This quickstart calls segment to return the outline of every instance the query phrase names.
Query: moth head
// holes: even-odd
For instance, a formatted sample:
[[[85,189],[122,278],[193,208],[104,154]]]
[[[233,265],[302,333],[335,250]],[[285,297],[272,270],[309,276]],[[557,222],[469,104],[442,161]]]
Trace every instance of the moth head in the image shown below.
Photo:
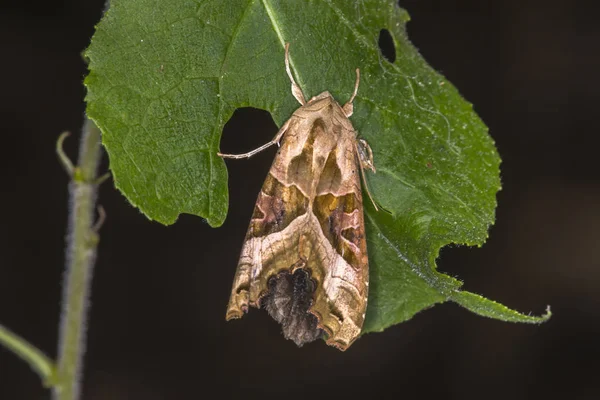
[[[333,96],[327,91],[325,91],[316,96],[312,97],[308,102],[307,104],[310,104],[323,99],[332,99],[333,101]]]

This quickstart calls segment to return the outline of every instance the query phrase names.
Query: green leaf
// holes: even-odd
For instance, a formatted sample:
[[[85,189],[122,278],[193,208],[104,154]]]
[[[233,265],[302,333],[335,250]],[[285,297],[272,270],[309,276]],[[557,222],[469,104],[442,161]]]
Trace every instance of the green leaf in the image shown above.
[[[236,108],[249,106],[269,111],[279,126],[299,107],[290,90],[290,84],[284,69],[284,43],[290,42],[291,66],[305,95],[313,96],[327,90],[343,104],[352,93],[356,66],[361,69],[361,84],[351,120],[359,133],[372,146],[377,173],[367,175],[373,196],[386,211],[377,211],[365,200],[371,283],[368,312],[363,332],[378,331],[412,317],[415,313],[434,304],[451,300],[479,314],[508,321],[541,322],[544,318],[527,317],[480,296],[458,290],[462,282],[436,271],[435,261],[441,247],[449,243],[480,245],[486,240],[488,227],[494,222],[495,196],[500,187],[498,154],[484,124],[448,81],[430,68],[407,39],[405,25],[409,18],[406,12],[395,5],[395,0],[379,1],[314,0],[310,1],[271,0],[201,1],[122,0],[113,4],[99,25],[86,54],[90,61],[90,75],[86,78],[88,114],[102,130],[116,185],[148,217],[166,224],[173,223],[181,212],[204,216],[212,227],[221,225],[226,217],[228,200],[226,167],[217,154],[222,130]],[[377,44],[380,30],[387,29],[393,37],[398,59],[392,64],[382,57]]]

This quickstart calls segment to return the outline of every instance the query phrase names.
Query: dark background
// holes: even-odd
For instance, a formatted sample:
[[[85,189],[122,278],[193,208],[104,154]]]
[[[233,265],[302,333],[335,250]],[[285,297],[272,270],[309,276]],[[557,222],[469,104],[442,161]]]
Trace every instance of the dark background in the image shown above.
[[[319,341],[299,349],[281,336],[278,325],[263,312],[254,311],[242,320],[225,324],[224,316],[234,270],[255,197],[272,160],[273,152],[241,162],[229,162],[231,209],[223,228],[212,229],[198,217],[184,216],[171,228],[148,221],[107,182],[100,189],[100,202],[107,211],[94,281],[83,399],[120,399],[277,398],[339,397],[358,398],[531,399],[600,399],[599,365],[600,347],[600,178],[597,155],[600,136],[597,123],[600,61],[598,10],[582,1],[461,1],[403,0],[412,17],[407,33],[431,65],[453,82],[486,122],[502,156],[503,189],[498,196],[497,222],[486,245],[482,249],[444,248],[438,268],[465,281],[465,287],[517,309],[540,314],[550,303],[555,316],[543,326],[518,325],[482,318],[452,304],[442,304],[382,333],[366,335],[343,354]],[[66,0],[55,2],[3,2],[0,8],[0,115],[2,123],[0,265],[0,321],[54,356],[61,289],[68,180],[53,154],[55,141],[62,130],[78,132],[82,124],[85,66],[79,54],[87,45],[102,11],[103,0]],[[271,138],[277,129],[266,113],[248,111],[237,113],[224,132],[223,148],[233,152],[251,149]],[[6,350],[0,349],[0,399],[46,399],[50,396],[27,366]],[[67,152],[76,156],[77,134],[66,141]]]

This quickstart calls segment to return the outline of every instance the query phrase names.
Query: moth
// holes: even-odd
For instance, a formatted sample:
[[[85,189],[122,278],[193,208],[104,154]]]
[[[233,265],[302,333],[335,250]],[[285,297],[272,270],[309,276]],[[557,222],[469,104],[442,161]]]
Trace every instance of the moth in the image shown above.
[[[375,172],[372,151],[366,141],[358,139],[349,117],[353,114],[353,101],[358,91],[360,74],[357,68],[354,91],[349,101],[341,107],[327,90],[307,101],[289,69],[289,42],[285,47],[285,68],[291,82],[291,92],[301,105],[283,125],[272,140],[259,148],[244,154],[218,154],[225,158],[247,158],[275,144],[279,145],[279,150],[258,196],[237,267],[226,315],[227,320],[241,318],[250,307],[263,308],[281,325],[285,338],[293,340],[299,347],[324,336],[328,345],[345,351],[360,334],[364,322],[368,296],[369,278],[361,186],[361,175],[370,198],[364,174],[365,168]]]

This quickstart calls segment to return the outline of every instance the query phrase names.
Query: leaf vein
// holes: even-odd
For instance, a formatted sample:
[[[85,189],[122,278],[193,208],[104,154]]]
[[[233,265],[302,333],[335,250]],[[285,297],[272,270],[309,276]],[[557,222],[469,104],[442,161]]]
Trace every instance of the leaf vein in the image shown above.
[[[269,4],[267,0],[261,0],[262,4],[265,9],[275,32],[283,49],[285,46],[285,40],[278,23],[277,22],[275,14],[272,8]],[[290,53],[289,57],[289,61],[291,68],[295,74],[298,85],[301,87],[303,92],[305,87],[303,80],[299,73],[299,71],[296,67],[292,56]]]

